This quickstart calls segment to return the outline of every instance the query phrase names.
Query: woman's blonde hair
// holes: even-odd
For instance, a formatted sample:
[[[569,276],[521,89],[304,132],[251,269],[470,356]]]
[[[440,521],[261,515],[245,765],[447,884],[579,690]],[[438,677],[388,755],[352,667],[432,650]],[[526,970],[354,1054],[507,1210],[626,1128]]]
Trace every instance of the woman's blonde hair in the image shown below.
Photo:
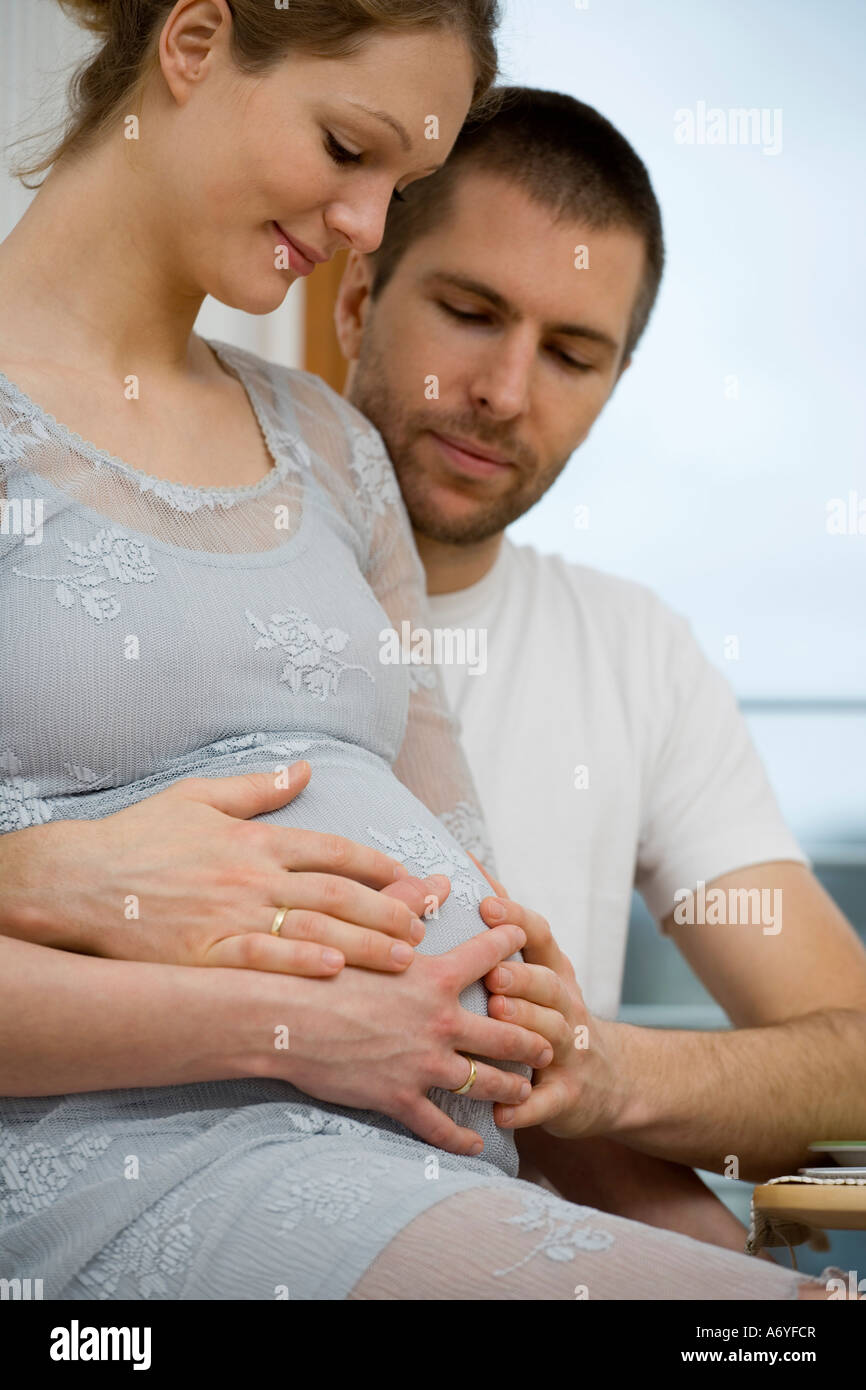
[[[290,0],[283,6],[273,0],[225,0],[232,15],[232,55],[240,71],[258,74],[278,64],[293,49],[325,57],[341,57],[356,51],[375,31],[403,31],[420,28],[449,28],[463,34],[472,55],[476,73],[472,113],[484,111],[497,71],[495,33],[499,18],[499,0]],[[80,64],[69,83],[69,112],[61,139],[38,161],[16,166],[11,172],[28,188],[38,186],[28,182],[64,157],[79,153],[90,147],[136,99],[158,60],[157,36],[177,0],[57,0],[63,9],[81,25],[102,39],[99,49]]]

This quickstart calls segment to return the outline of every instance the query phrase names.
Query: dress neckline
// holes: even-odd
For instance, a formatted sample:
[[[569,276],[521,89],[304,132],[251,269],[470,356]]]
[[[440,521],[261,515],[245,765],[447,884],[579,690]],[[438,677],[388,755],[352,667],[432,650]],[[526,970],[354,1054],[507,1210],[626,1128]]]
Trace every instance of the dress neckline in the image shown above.
[[[87,440],[57,419],[0,370],[0,381],[21,412],[40,421],[77,452],[96,461],[97,465],[104,464],[134,480],[142,492],[153,492],[186,513],[203,507],[230,506],[237,502],[254,499],[267,492],[290,470],[299,467],[285,446],[300,443],[297,437],[281,428],[279,442],[268,419],[258,392],[244,369],[243,350],[221,341],[201,338],[217,358],[241,384],[258,423],[274,465],[263,478],[254,483],[233,487],[210,487],[180,483],[148,474]]]

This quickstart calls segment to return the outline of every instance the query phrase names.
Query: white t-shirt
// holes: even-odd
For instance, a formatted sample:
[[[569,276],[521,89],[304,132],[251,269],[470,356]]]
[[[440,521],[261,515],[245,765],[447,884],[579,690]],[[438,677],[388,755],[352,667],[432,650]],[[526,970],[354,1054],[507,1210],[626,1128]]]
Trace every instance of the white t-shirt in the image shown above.
[[[674,894],[744,866],[776,860],[809,862],[785,824],[730,686],[699,648],[689,624],[644,586],[505,541],[494,568],[478,584],[452,594],[429,597],[434,628],[475,629],[487,634],[486,670],[483,674],[483,637],[466,642],[472,664],[441,666],[450,703],[462,726],[463,742],[489,826],[499,876],[513,899],[543,913],[573,964],[590,1009],[611,1018],[619,1008],[632,889],[637,887],[658,924],[674,910]]]

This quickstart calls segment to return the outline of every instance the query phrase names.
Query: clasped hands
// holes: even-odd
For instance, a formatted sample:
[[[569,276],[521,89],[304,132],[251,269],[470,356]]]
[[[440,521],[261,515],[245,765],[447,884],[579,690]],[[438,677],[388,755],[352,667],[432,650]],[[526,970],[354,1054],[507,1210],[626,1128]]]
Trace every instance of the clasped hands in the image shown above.
[[[429,1089],[457,1090],[466,1080],[466,1056],[526,1064],[534,1070],[534,1088],[518,1073],[480,1062],[472,1099],[494,1103],[494,1119],[502,1126],[542,1125],[555,1135],[600,1133],[607,1125],[612,1089],[604,1023],[589,1018],[572,970],[541,915],[512,903],[492,879],[498,897],[480,903],[486,931],[438,956],[414,951],[425,933],[422,918],[431,895],[444,902],[450,888],[446,878],[416,879],[388,856],[338,836],[279,826],[257,819],[293,800],[310,780],[310,764],[298,763],[279,786],[269,773],[182,781],[98,822],[64,821],[9,834],[2,927],[5,933],[69,952],[173,966],[222,966],[231,971],[231,1004],[213,1044],[243,1058],[213,1065],[291,1081],[318,1099],[386,1112],[431,1143],[454,1152],[479,1152],[480,1135],[457,1124],[428,1098]],[[487,1019],[462,1007],[459,995],[477,979],[491,990]],[[274,1052],[272,1021],[293,1020],[291,1053]],[[270,934],[275,912],[287,905],[280,936]],[[524,963],[508,960],[522,948]]]
[[[576,1138],[610,1134],[625,1108],[626,1092],[616,1061],[616,1025],[590,1015],[571,964],[556,942],[546,918],[509,900],[502,886],[489,878],[498,896],[485,898],[480,905],[481,916],[491,928],[508,921],[522,928],[527,938],[521,962],[507,961],[495,967],[483,981],[490,992],[488,1015],[532,1030],[547,1039],[554,1051],[551,1064],[536,1073],[531,1095],[517,1106],[495,1105],[495,1122],[504,1127],[521,1128],[539,1126],[558,1138]]]
[[[616,1025],[590,1015],[571,964],[555,940],[545,917],[510,900],[504,887],[470,854],[476,865],[497,894],[482,900],[478,910],[491,930],[508,923],[521,929],[526,939],[522,947],[523,962],[508,960],[496,965],[483,978],[490,995],[487,1012],[491,1018],[513,1024],[545,1039],[552,1049],[552,1060],[535,1070],[531,1093],[519,1104],[494,1103],[494,1117],[498,1126],[516,1129],[539,1126],[558,1138],[578,1138],[610,1133],[625,1108],[627,1092],[614,1060]],[[381,890],[386,896],[409,897],[410,884],[395,883]]]

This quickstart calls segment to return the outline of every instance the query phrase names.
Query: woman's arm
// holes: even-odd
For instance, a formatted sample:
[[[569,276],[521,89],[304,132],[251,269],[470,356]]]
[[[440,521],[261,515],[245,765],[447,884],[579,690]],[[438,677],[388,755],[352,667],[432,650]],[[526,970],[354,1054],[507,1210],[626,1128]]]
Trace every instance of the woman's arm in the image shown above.
[[[458,1001],[463,990],[520,947],[526,937],[518,927],[506,926],[484,933],[437,957],[420,956],[404,974],[378,974],[350,967],[328,981],[254,971],[198,969],[86,957],[0,937],[0,1096],[40,1096],[251,1077],[288,1081],[316,1099],[382,1112],[400,1121],[427,1142],[459,1154],[475,1151],[478,1133],[458,1126],[426,1096],[431,1087],[455,1088],[465,1077],[465,1053],[544,1067],[552,1051],[539,1034],[470,1013]],[[530,1088],[520,1075],[481,1063],[472,1099],[517,1104]]]
[[[265,996],[257,973],[198,969],[102,959],[52,949],[0,936],[0,1094],[11,1096],[55,1095],[113,1088],[179,1084],[249,1075],[262,1026],[256,1007]],[[290,981],[282,980],[290,1000]]]
[[[55,821],[0,835],[0,933],[37,944],[109,958],[166,964],[246,967],[299,975],[333,976],[346,962],[384,971],[405,970],[424,931],[416,913],[423,910],[425,890],[416,880],[417,894],[402,901],[382,895],[380,889],[408,876],[405,869],[382,852],[336,836],[259,822],[250,818],[283,805],[303,791],[311,776],[310,765],[302,761],[289,768],[284,782],[268,772],[223,778],[189,778],[101,820]],[[289,908],[277,937],[269,933],[278,909]]]

